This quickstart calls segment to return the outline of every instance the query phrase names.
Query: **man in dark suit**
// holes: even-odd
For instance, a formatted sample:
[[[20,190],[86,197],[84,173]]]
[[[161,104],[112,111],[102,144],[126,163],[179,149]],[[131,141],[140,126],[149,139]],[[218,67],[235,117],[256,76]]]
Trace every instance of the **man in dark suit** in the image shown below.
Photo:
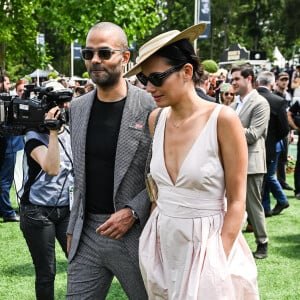
[[[271,91],[275,83],[275,77],[272,72],[264,71],[259,73],[257,79],[257,90],[260,95],[268,100],[270,107],[270,117],[266,142],[266,150],[267,172],[264,177],[264,180],[262,196],[262,202],[266,217],[269,217],[273,215],[277,215],[284,209],[290,206],[285,194],[280,184],[275,175],[277,167],[277,163],[279,155],[283,148],[283,144],[282,139],[286,137],[289,131],[289,127],[285,105],[285,100],[282,98],[272,93]],[[270,203],[270,192],[272,193],[277,202],[277,204],[271,212]]]
[[[268,240],[266,228],[264,210],[261,201],[261,191],[264,175],[267,171],[266,164],[266,160],[265,141],[267,134],[268,123],[270,114],[270,107],[266,99],[260,95],[253,87],[255,81],[253,69],[248,63],[244,65],[233,67],[231,71],[232,81],[232,85],[235,91],[238,96],[232,107],[236,109],[245,131],[245,135],[248,146],[248,167],[247,184],[246,207],[249,221],[252,226],[257,245],[257,249],[253,254],[255,258],[263,259],[267,257],[268,244]]]
[[[199,81],[196,85],[195,90],[196,88],[196,92],[200,98],[204,99],[211,102],[216,102],[216,99],[207,94],[210,85],[209,78],[209,74],[207,71],[203,71],[203,73]]]
[[[123,77],[124,68],[130,57],[126,35],[120,27],[110,22],[103,22],[95,25],[90,30],[86,39],[86,48],[81,52],[91,78],[96,85],[96,90],[72,100],[70,110],[71,141],[74,162],[75,184],[74,201],[67,233],[68,239],[69,257],[67,299],[105,299],[114,276],[116,276],[129,299],[148,299],[139,268],[138,257],[139,236],[150,214],[150,204],[143,175],[151,139],[148,130],[148,115],[156,106],[149,93],[128,83]]]
[[[288,160],[288,149],[289,145],[293,140],[294,136],[293,134],[293,130],[290,130],[288,135],[283,138],[283,145],[284,149],[280,153],[278,158],[277,169],[277,173],[276,171],[277,178],[283,189],[289,190],[293,190],[295,189],[286,182],[286,167]],[[285,100],[285,107],[287,112],[291,104],[292,98],[291,94],[287,91],[290,80],[289,81],[290,75],[285,72],[280,72],[277,76],[276,81],[276,85],[274,88],[273,93],[281,97]]]

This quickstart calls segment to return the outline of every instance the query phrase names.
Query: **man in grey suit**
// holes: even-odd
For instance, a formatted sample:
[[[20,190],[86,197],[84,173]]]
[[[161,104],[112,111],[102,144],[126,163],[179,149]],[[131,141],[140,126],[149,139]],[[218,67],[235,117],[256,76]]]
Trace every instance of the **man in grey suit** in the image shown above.
[[[119,26],[108,22],[104,22],[94,25],[90,30],[86,39],[86,48],[80,50],[91,78],[96,85],[97,89],[73,100],[70,109],[71,140],[74,163],[75,180],[74,201],[67,233],[69,255],[67,299],[105,299],[114,276],[116,276],[129,299],[140,300],[147,298],[138,263],[138,243],[140,234],[146,222],[150,212],[150,203],[145,187],[143,175],[150,142],[147,121],[149,113],[155,108],[155,104],[150,94],[128,83],[123,77],[124,68],[130,57],[125,33]]]
[[[232,83],[234,89],[239,97],[237,97],[237,101],[233,104],[245,130],[245,134],[248,146],[248,168],[247,185],[246,208],[249,222],[252,225],[257,245],[257,250],[253,253],[254,257],[262,259],[267,257],[268,241],[265,220],[264,210],[261,201],[261,192],[264,174],[267,170],[266,165],[266,154],[265,143],[270,113],[270,106],[266,99],[258,94],[254,88],[255,78],[253,70],[249,64],[233,67],[231,71]]]

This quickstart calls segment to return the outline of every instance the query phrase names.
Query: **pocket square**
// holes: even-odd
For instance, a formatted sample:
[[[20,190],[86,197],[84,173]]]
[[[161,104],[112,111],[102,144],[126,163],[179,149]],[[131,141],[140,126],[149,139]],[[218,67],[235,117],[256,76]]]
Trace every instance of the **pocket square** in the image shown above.
[[[138,130],[142,130],[144,128],[144,124],[137,123],[133,125],[130,125],[130,128],[133,128]]]

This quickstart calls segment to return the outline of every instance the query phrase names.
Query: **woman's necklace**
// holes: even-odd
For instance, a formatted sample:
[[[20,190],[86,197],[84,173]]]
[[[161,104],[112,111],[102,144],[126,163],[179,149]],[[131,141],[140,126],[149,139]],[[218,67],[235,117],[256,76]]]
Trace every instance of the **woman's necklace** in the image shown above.
[[[183,119],[185,120],[182,120],[178,122],[176,122],[176,123],[171,120],[171,122],[172,126],[176,128],[177,129],[181,127],[187,119]]]
[[[192,115],[184,119],[177,122],[175,122],[171,119],[169,119],[173,127],[175,127],[177,129],[183,126],[185,122],[187,122],[192,116]]]

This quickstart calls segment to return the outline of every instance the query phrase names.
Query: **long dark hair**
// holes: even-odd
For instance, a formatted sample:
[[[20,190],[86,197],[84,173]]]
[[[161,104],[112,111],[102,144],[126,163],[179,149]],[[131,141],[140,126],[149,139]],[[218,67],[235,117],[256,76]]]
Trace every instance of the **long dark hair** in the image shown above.
[[[194,49],[192,45],[188,39],[183,39],[171,44],[166,46],[156,52],[155,55],[165,58],[170,65],[173,66],[179,65],[185,63],[190,63],[193,67],[193,80],[195,84],[199,81],[203,74],[203,70],[200,64],[199,58],[195,53]]]

